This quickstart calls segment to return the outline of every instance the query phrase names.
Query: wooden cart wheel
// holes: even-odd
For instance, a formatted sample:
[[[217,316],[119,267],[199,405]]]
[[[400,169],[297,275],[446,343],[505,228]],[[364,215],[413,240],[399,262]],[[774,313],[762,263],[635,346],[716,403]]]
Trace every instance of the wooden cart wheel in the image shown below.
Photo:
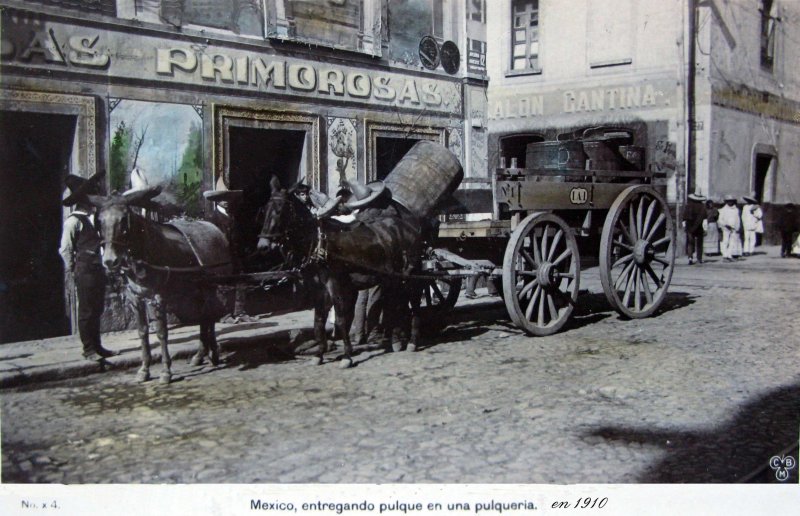
[[[601,238],[599,263],[602,287],[608,300],[619,313],[630,318],[644,318],[655,312],[664,300],[673,272],[675,257],[675,228],[665,198],[652,187],[645,185],[637,185],[625,189],[614,201],[605,220]]]
[[[455,305],[458,299],[462,283],[461,277],[454,277],[452,278],[440,279],[432,280],[425,282],[421,292],[421,309],[423,314],[437,313],[451,310]]]
[[[503,296],[510,317],[516,325],[533,335],[549,335],[555,333],[565,324],[573,310],[579,289],[580,259],[577,244],[572,231],[562,219],[552,214],[539,212],[532,214],[520,222],[512,234],[506,248],[503,264]]]

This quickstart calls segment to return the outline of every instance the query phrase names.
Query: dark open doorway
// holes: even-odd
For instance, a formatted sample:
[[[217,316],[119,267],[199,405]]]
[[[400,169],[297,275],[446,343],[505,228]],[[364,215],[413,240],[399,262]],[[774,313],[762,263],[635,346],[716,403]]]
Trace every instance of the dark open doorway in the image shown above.
[[[766,185],[766,179],[769,171],[773,156],[766,154],[757,154],[755,162],[754,187],[756,198],[759,202],[763,203]]]
[[[63,179],[68,171],[76,123],[76,116],[0,111],[0,235],[0,343],[46,338],[70,334],[70,322],[64,299],[64,271],[59,252],[63,213],[61,203],[63,188]]]
[[[412,138],[377,137],[375,154],[376,158],[376,162],[375,179],[382,180],[388,175],[402,158],[413,146],[419,140]]]
[[[260,212],[270,197],[269,181],[273,174],[277,176],[283,188],[288,188],[300,179],[306,131],[253,128],[231,127],[229,135],[229,154],[230,188],[243,190],[243,199],[240,228],[245,255],[253,253],[263,221]]]

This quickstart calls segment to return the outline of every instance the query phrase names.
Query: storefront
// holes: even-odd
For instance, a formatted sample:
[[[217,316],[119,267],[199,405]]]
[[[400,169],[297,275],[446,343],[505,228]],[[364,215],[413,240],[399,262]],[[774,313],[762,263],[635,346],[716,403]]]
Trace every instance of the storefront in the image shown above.
[[[334,192],[343,179],[371,180],[384,177],[417,139],[429,139],[447,145],[464,163],[468,137],[464,123],[464,91],[483,90],[483,85],[471,86],[462,78],[415,68],[394,68],[372,56],[314,47],[219,36],[212,38],[172,30],[85,17],[7,10],[2,17],[2,87],[0,93],[3,211],[4,224],[0,247],[17,244],[21,226],[28,240],[15,258],[4,252],[3,277],[7,285],[37,270],[42,285],[7,290],[0,297],[5,329],[48,320],[59,321],[47,332],[0,335],[0,342],[64,334],[69,327],[63,300],[43,308],[41,293],[63,290],[63,274],[57,251],[63,215],[60,203],[64,175],[71,173],[87,176],[106,169],[109,192],[130,188],[130,170],[138,167],[149,183],[164,185],[160,199],[172,213],[201,218],[212,206],[201,197],[221,175],[229,188],[245,190],[245,210],[254,217],[267,199],[269,178],[275,174],[285,187],[301,180],[323,191]],[[125,321],[110,321],[108,327],[123,325]],[[254,235],[256,224],[246,230]]]

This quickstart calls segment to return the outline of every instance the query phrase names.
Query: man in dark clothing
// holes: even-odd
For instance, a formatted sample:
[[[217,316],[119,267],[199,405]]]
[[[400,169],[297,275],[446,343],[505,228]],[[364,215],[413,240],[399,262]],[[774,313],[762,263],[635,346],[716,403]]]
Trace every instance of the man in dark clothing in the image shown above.
[[[98,193],[98,186],[104,174],[99,173],[88,179],[71,174],[66,177],[65,183],[70,192],[62,201],[65,206],[76,206],[64,223],[59,251],[65,266],[66,284],[75,283],[78,306],[78,327],[83,349],[83,355],[87,360],[100,361],[117,354],[101,346],[100,323],[104,308],[106,279],[101,259],[101,238],[94,219],[94,208],[88,201],[87,196]]]
[[[781,236],[781,257],[790,257],[792,250],[794,233],[800,229],[800,222],[798,219],[800,215],[796,206],[792,203],[788,203],[783,208],[783,212],[778,219],[778,223]]]
[[[688,195],[689,200],[684,210],[683,217],[683,226],[686,232],[686,250],[689,265],[693,265],[695,253],[698,263],[703,263],[703,239],[705,227],[707,223],[707,210],[704,203],[705,197],[697,193]]]

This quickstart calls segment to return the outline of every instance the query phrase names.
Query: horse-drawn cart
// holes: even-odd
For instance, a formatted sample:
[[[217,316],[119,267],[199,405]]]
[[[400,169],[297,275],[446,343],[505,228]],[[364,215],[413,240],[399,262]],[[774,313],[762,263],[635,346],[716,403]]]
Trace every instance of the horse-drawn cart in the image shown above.
[[[437,247],[425,263],[426,272],[439,280],[429,288],[442,305],[454,305],[461,278],[478,275],[502,285],[502,294],[510,317],[516,325],[533,335],[549,335],[562,328],[572,313],[579,291],[582,254],[588,264],[596,256],[604,294],[617,311],[630,319],[652,315],[663,302],[671,279],[675,257],[675,226],[665,199],[665,186],[655,172],[643,170],[643,150],[631,145],[632,135],[612,129],[595,129],[570,138],[531,144],[527,147],[526,163],[534,163],[535,168],[498,168],[492,177],[494,214],[491,220],[445,222],[440,225]]]

